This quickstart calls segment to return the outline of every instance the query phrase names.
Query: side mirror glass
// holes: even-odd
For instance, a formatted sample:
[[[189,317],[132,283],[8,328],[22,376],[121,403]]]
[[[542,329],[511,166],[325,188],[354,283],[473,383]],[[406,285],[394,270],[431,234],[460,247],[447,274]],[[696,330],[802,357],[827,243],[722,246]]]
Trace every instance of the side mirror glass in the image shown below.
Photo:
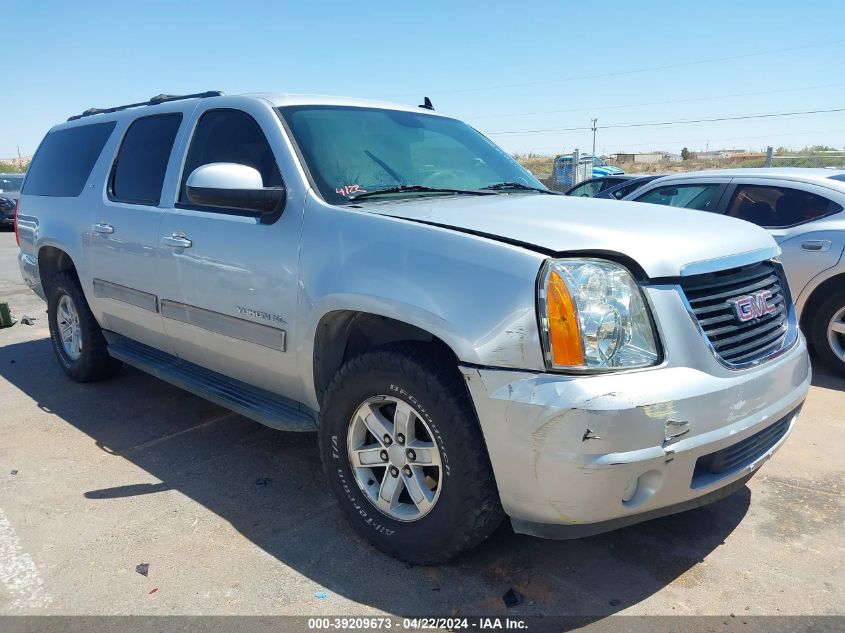
[[[188,201],[195,205],[227,208],[250,211],[268,215],[277,213],[283,206],[286,196],[286,191],[284,187],[265,188],[260,173],[252,167],[233,163],[210,163],[196,168],[189,176],[186,184]]]

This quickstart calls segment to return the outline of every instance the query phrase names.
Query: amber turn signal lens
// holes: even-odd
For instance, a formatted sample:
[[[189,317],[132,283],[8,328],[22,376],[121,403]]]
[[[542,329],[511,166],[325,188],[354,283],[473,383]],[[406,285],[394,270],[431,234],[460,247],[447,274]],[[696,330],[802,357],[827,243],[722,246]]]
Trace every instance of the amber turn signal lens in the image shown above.
[[[549,341],[551,349],[552,361],[555,366],[579,366],[584,364],[584,356],[579,327],[573,303],[565,283],[557,271],[552,270],[546,279],[546,306],[548,318]]]

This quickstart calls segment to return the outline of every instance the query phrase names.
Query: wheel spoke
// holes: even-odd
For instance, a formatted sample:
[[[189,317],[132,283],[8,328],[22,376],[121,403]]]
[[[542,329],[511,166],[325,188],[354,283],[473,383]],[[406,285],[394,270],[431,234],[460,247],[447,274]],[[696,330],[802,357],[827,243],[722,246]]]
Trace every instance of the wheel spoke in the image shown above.
[[[381,453],[384,449],[379,446],[370,445],[368,446],[351,452],[350,456],[354,467],[363,467],[386,466],[389,464],[381,459]]]
[[[411,443],[408,448],[413,450],[414,454],[414,459],[408,461],[412,461],[414,465],[427,466],[440,466],[441,464],[439,453],[431,442],[425,442],[417,440]]]
[[[377,407],[372,404],[365,409],[366,413],[362,419],[367,428],[370,432],[381,443],[385,435],[392,435],[393,426],[381,412]]]
[[[60,315],[63,322],[70,323],[71,321],[71,317],[68,306],[67,301],[61,301],[59,308]]]
[[[420,513],[426,512],[431,504],[434,494],[429,488],[425,480],[425,476],[421,468],[414,467],[410,476],[403,473],[403,480],[410,496]]]
[[[82,348],[82,342],[80,334],[78,328],[74,328],[72,332],[73,339],[72,344],[74,352],[78,355],[81,354]]]
[[[387,512],[392,511],[398,503],[399,498],[403,490],[404,486],[402,477],[394,477],[387,471],[380,485],[379,496],[377,503],[380,508]]]
[[[845,335],[845,322],[839,321],[835,321],[830,324],[830,328],[834,333]]]
[[[394,438],[401,434],[405,437],[408,443],[414,436],[414,419],[415,415],[410,405],[399,400],[396,404],[396,409],[394,417]]]
[[[60,335],[63,342],[70,342],[72,339],[72,328],[69,324],[61,323],[60,326]]]

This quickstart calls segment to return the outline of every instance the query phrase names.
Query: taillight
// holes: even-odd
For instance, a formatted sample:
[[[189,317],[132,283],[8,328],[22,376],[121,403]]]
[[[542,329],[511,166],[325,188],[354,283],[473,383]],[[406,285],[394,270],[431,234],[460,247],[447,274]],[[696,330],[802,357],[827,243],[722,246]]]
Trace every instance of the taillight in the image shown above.
[[[15,203],[14,216],[14,231],[17,245],[20,246],[20,241],[18,225],[18,215],[20,199],[18,198]]]

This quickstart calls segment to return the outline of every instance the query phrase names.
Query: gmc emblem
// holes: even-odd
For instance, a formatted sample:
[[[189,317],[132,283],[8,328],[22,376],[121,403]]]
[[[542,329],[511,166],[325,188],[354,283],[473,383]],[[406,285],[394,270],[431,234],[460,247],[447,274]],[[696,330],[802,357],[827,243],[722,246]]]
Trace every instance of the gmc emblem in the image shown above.
[[[773,295],[769,290],[758,292],[728,301],[732,306],[736,319],[740,322],[745,322],[775,312],[777,308],[769,302]]]

